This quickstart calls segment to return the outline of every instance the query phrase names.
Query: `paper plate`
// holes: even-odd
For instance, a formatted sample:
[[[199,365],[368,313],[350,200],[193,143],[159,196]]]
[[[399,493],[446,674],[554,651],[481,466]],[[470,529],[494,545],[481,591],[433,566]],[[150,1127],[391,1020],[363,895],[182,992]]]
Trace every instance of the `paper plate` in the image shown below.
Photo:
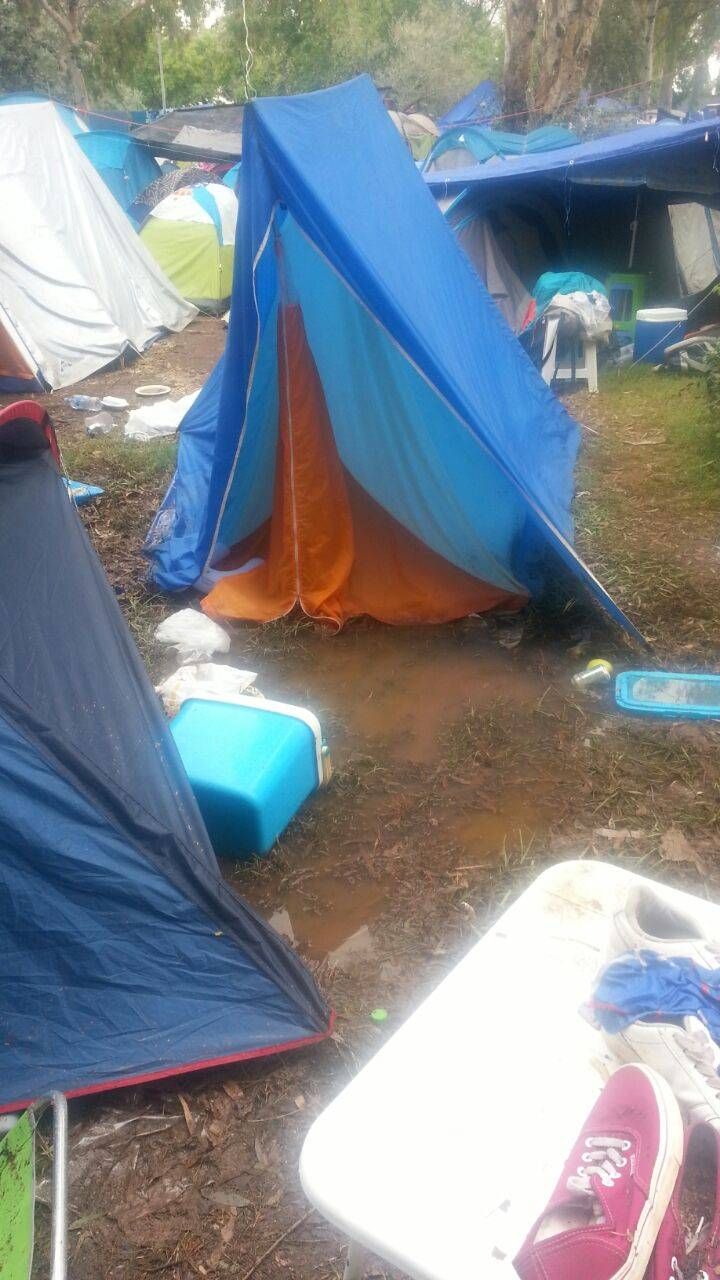
[[[171,390],[170,386],[165,384],[147,384],[135,388],[135,394],[142,397],[155,397],[169,394]]]
[[[110,410],[121,410],[129,407],[129,403],[127,399],[121,397],[107,396],[102,399],[101,403],[104,407]]]

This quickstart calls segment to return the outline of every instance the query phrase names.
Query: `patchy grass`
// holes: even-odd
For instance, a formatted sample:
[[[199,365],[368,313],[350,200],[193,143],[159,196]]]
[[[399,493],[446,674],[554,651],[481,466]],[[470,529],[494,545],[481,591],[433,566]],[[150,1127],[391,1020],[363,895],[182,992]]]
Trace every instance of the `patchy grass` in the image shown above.
[[[638,368],[606,376],[598,396],[579,395],[572,398],[572,409],[587,428],[578,479],[577,540],[582,552],[604,584],[664,654],[697,652],[700,661],[713,652],[720,623],[716,529],[720,500],[720,437],[702,378]]]

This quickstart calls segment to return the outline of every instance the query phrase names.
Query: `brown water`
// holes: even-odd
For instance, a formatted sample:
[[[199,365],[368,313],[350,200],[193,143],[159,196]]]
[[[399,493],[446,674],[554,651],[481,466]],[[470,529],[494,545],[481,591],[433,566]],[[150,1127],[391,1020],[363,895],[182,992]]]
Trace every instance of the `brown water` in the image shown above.
[[[528,667],[527,658],[505,650],[489,638],[483,623],[470,620],[463,627],[399,628],[362,628],[335,636],[310,633],[299,652],[270,660],[265,671],[262,656],[246,662],[259,671],[258,686],[270,696],[293,698],[316,711],[322,721],[329,711],[335,731],[328,734],[332,749],[357,748],[359,739],[373,739],[392,757],[424,764],[437,758],[439,736],[470,706],[487,709],[499,700],[526,706],[538,700],[547,686],[540,674]]]
[[[551,805],[540,781],[507,776],[502,760],[465,780],[454,778],[448,759],[448,734],[472,712],[474,717],[536,707],[547,694],[549,682],[539,661],[528,652],[502,649],[480,621],[461,626],[419,629],[359,628],[331,637],[319,631],[303,631],[298,647],[283,653],[251,654],[239,650],[235,660],[258,671],[258,687],[269,696],[307,706],[320,717],[338,772],[336,787],[311,803],[316,841],[295,841],[292,830],[284,840],[284,869],[275,876],[270,865],[259,882],[236,883],[308,957],[349,965],[373,951],[372,925],[396,899],[398,888],[390,858],[399,833],[418,866],[432,860],[435,847],[457,851],[457,866],[493,865],[511,844],[528,847],[549,822]],[[345,795],[342,788],[346,766],[358,758],[371,762],[366,789]],[[438,817],[423,817],[423,802],[431,792]],[[407,857],[401,874],[408,876]]]

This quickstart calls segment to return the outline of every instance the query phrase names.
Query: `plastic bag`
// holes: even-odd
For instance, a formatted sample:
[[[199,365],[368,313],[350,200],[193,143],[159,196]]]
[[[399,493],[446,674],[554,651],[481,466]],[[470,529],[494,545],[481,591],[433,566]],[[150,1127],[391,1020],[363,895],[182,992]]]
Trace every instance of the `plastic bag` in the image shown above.
[[[174,716],[187,698],[194,698],[232,702],[240,695],[254,694],[262,696],[253,686],[258,673],[216,663],[202,663],[182,666],[156,687],[168,716]]]
[[[155,638],[159,643],[175,648],[182,663],[195,663],[210,657],[215,653],[227,653],[230,648],[230,637],[226,631],[210,618],[196,610],[188,608],[179,611],[169,616],[159,624],[154,633]]]
[[[140,408],[132,410],[129,414],[124,429],[125,438],[144,442],[161,437],[175,434],[184,416],[198,395],[199,390],[177,400],[164,399],[152,404],[144,405]]]

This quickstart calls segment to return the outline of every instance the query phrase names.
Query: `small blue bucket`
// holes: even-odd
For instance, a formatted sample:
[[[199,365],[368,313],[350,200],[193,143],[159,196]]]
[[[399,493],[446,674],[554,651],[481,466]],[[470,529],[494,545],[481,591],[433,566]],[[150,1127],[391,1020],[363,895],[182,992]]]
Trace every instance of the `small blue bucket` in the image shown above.
[[[662,361],[666,348],[679,341],[685,336],[687,325],[687,311],[681,308],[666,307],[638,310],[636,317],[634,352],[634,360],[658,364]]]

